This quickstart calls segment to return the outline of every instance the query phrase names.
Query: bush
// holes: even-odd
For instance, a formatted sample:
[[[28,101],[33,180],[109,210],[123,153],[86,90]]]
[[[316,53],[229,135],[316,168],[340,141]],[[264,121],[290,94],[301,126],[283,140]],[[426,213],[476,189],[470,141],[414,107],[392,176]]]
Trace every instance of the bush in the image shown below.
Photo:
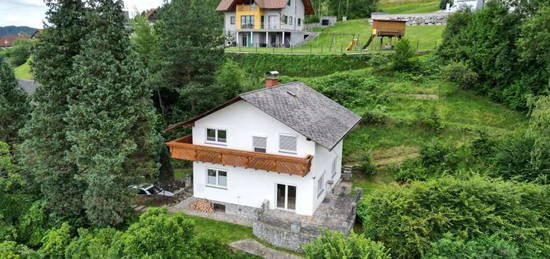
[[[90,230],[81,228],[78,231],[79,236],[71,241],[71,242],[67,247],[65,253],[65,258],[109,258],[107,257],[115,258],[119,247],[111,245],[121,237],[121,232],[111,228],[106,228],[94,230]]]
[[[71,228],[68,223],[63,223],[60,227],[49,230],[46,234],[43,240],[43,246],[38,250],[42,257],[51,258],[61,258],[65,256],[65,250],[69,245],[71,241]]]
[[[359,167],[360,172],[366,176],[370,176],[375,174],[376,172],[376,166],[373,164],[371,152],[369,151],[368,153],[362,156]]]
[[[395,52],[392,56],[392,65],[394,70],[399,71],[412,71],[416,69],[418,64],[413,58],[416,55],[407,38],[403,38],[396,43],[395,48]]]
[[[447,2],[448,3],[452,6],[453,2],[453,0],[441,0],[439,5],[439,9],[441,10],[445,10],[447,6]]]
[[[368,110],[362,114],[361,124],[365,126],[372,125],[384,125],[388,123],[390,119],[385,113],[385,108],[381,106],[377,106],[373,109]]]
[[[455,259],[470,258],[513,259],[518,258],[518,250],[515,244],[499,238],[495,236],[483,236],[471,241],[466,241],[454,238],[451,234],[446,234],[444,238],[436,242],[432,243],[432,249],[422,258],[431,259],[438,259],[442,258]]]
[[[435,106],[431,105],[421,104],[416,107],[414,111],[414,122],[419,126],[433,131],[438,132],[444,128],[441,116],[439,112]]]
[[[474,139],[470,142],[470,149],[473,156],[479,158],[487,158],[494,154],[496,151],[496,147],[498,142],[490,137],[488,133],[485,131],[481,131],[481,130],[476,133],[478,133],[478,137]]]
[[[531,184],[520,184],[474,176],[467,180],[445,177],[424,182],[415,182],[406,188],[393,188],[375,192],[360,203],[358,214],[364,223],[365,235],[373,240],[382,242],[398,258],[417,258],[431,250],[431,243],[440,240],[448,232],[466,241],[475,239],[482,235],[496,235],[500,238],[518,244],[519,253],[533,257],[542,257],[550,252],[550,187]]]
[[[477,82],[478,78],[478,74],[473,71],[467,66],[464,63],[460,62],[458,63],[452,63],[446,66],[443,70],[443,74],[445,78],[449,81],[457,83],[460,86],[465,89],[469,89]]]
[[[5,242],[0,242],[0,258],[9,259],[19,259],[28,258],[32,256],[30,255],[35,255],[31,257],[34,258],[40,258],[33,251],[24,245],[18,244],[16,242],[10,241],[3,241]]]
[[[329,259],[352,258],[375,259],[389,259],[390,255],[382,243],[373,241],[361,235],[351,233],[349,237],[345,237],[341,232],[335,232],[323,231],[321,235],[316,239],[304,245],[303,249],[305,254],[305,258],[312,259]]]
[[[458,149],[448,143],[437,141],[433,141],[422,145],[418,159],[409,160],[405,162],[396,175],[396,180],[405,182],[418,181],[423,181],[438,176],[440,176],[448,172],[452,172],[457,171],[460,160],[458,153]]]

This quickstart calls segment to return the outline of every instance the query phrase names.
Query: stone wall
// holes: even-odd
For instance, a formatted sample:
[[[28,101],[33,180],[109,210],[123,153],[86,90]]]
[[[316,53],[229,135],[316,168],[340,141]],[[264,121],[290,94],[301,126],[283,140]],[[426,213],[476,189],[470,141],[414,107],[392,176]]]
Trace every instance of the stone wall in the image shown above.
[[[372,14],[368,22],[372,24],[372,19],[387,20],[395,20],[406,21],[408,25],[446,25],[449,13],[445,12],[435,12],[437,13],[417,14]]]

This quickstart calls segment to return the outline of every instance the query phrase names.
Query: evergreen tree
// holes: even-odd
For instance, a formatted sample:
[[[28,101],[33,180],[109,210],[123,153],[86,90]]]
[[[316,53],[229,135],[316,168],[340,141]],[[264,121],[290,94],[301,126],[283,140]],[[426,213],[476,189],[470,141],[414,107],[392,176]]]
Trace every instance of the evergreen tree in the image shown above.
[[[159,149],[159,138],[153,129],[155,119],[154,108],[151,101],[151,91],[146,82],[147,74],[146,69],[130,46],[129,33],[124,27],[125,17],[122,10],[124,3],[120,0],[89,0],[90,10],[87,14],[92,30],[82,41],[82,49],[79,55],[75,57],[73,84],[78,85],[70,102],[67,120],[69,127],[67,135],[72,146],[69,157],[77,164],[80,178],[88,185],[83,197],[87,218],[92,224],[101,226],[122,224],[129,213],[131,193],[128,186],[135,183],[139,177],[150,176],[157,173],[156,154]]]
[[[198,0],[174,0],[164,6],[160,14],[160,19],[155,28],[159,38],[159,59],[162,61],[157,83],[162,86],[161,93],[166,112],[165,120],[169,123],[179,122],[208,109],[222,101],[223,95],[215,81],[215,73],[223,62],[224,53],[223,46],[222,20],[212,7],[212,1]]]
[[[22,165],[36,178],[35,182],[40,183],[40,187],[46,208],[50,211],[54,220],[71,221],[75,224],[81,224],[81,221],[77,222],[83,214],[82,205],[82,193],[85,188],[82,182],[75,179],[77,169],[75,163],[67,157],[67,152],[70,148],[70,144],[67,140],[66,135],[67,122],[65,120],[67,109],[67,101],[70,91],[76,86],[68,79],[72,75],[73,57],[80,52],[80,40],[86,34],[87,24],[83,16],[85,7],[81,0],[49,0],[45,3],[49,9],[46,14],[48,22],[45,26],[45,30],[34,49],[33,64],[34,77],[41,85],[33,96],[33,101],[36,105],[32,112],[31,117],[22,131],[25,140],[21,147]]]
[[[4,57],[0,54],[0,140],[12,144],[18,142],[18,130],[23,127],[30,111],[30,107],[27,101],[26,93],[19,87],[12,70],[8,65]]]

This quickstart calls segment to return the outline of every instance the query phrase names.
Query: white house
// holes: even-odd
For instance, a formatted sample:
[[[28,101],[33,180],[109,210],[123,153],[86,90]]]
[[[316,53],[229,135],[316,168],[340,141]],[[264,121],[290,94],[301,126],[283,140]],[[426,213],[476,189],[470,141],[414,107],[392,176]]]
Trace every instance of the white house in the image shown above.
[[[224,13],[224,32],[226,36],[226,45],[231,46],[258,47],[288,47],[293,46],[303,41],[307,35],[304,32],[304,16],[314,14],[314,10],[310,0],[221,0],[216,10]]]
[[[192,127],[192,135],[167,142],[173,158],[193,160],[193,197],[207,199],[215,204],[230,205],[239,205],[239,212],[243,208],[261,208],[265,206],[272,210],[282,210],[301,215],[313,215],[316,209],[340,178],[341,172],[343,139],[359,121],[360,117],[325,96],[302,83],[296,82],[278,85],[272,80],[266,81],[266,88],[241,94],[228,102],[189,121],[178,124],[173,127]]]

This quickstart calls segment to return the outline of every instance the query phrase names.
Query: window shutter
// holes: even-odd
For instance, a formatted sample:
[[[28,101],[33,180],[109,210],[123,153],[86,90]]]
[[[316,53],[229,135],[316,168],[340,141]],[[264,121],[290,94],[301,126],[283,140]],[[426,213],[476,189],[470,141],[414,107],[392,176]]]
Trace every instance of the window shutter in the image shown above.
[[[279,143],[280,150],[290,151],[294,151],[294,153],[297,149],[297,141],[296,137],[290,136],[281,135],[280,138],[280,145]]]
[[[267,145],[267,139],[264,137],[258,137],[254,136],[253,139],[253,146],[256,148],[261,148],[265,149]]]

